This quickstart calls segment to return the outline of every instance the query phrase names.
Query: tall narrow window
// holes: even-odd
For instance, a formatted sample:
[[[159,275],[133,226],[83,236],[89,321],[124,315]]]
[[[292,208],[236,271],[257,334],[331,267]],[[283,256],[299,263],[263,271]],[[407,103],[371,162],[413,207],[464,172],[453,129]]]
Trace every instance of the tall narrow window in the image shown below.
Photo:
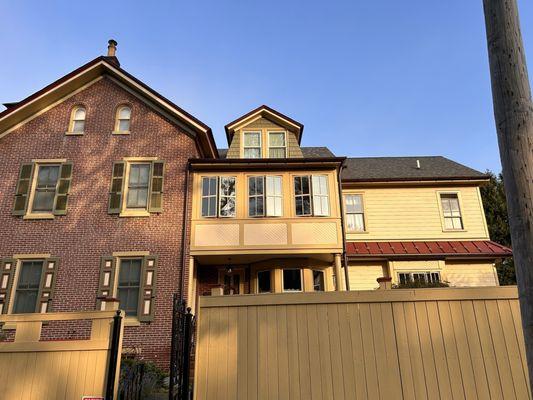
[[[131,164],[130,169],[128,183],[127,208],[138,209],[143,208],[147,208],[148,204],[149,179],[150,175],[150,164],[146,163],[141,164]]]
[[[130,129],[131,115],[131,108],[127,106],[122,106],[118,108],[116,117],[115,132],[118,133],[129,133]]]
[[[302,291],[302,275],[300,269],[283,269],[283,291],[288,292],[297,292]]]
[[[319,216],[329,216],[329,198],[327,176],[323,175],[312,175],[313,209],[314,215]]]
[[[217,177],[202,177],[202,208],[201,212],[203,217],[217,217],[217,193],[218,181]]]
[[[243,144],[244,154],[244,158],[261,158],[261,132],[244,132],[244,140]]]
[[[220,177],[219,198],[219,217],[236,217],[236,177],[231,177],[223,176]]]
[[[264,176],[250,176],[248,179],[248,202],[249,204],[248,209],[250,217],[264,216]]]
[[[141,258],[136,258],[134,259],[122,259],[120,263],[117,290],[117,294],[119,302],[119,308],[125,311],[127,315],[137,315],[139,303],[139,293],[141,276],[142,260]]]
[[[37,300],[43,267],[43,261],[22,261],[21,268],[19,274],[13,309],[13,313],[17,314],[20,313],[32,313],[36,312],[37,304]]]
[[[266,216],[283,216],[282,188],[282,176],[266,176]]]
[[[72,111],[70,124],[68,133],[75,133],[80,134],[84,133],[86,114],[85,108],[81,106],[76,106]]]
[[[295,201],[296,215],[301,216],[305,216],[312,215],[311,204],[311,199],[310,176],[295,176],[294,179]]]
[[[324,291],[325,289],[324,271],[313,270],[313,285],[314,291]]]
[[[258,293],[267,293],[271,292],[271,273],[270,269],[265,271],[260,271],[257,273],[258,287]]]
[[[37,165],[38,171],[32,207],[32,211],[38,213],[50,213],[53,211],[59,173],[60,165],[48,165]]]
[[[459,204],[458,195],[453,193],[451,194],[440,194],[443,213],[444,223],[445,229],[454,230],[459,230],[463,229],[463,224],[461,212]]]
[[[285,132],[269,132],[268,136],[269,138],[269,158],[286,158],[286,139]]]
[[[363,199],[361,194],[350,194],[345,196],[346,227],[348,232],[364,232],[365,230]]]

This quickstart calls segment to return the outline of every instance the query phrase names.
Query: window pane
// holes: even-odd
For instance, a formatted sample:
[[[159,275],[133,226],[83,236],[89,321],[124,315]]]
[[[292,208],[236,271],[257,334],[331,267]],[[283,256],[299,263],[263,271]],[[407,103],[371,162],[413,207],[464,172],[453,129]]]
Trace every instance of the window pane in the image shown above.
[[[53,211],[53,205],[55,197],[55,191],[51,192],[52,191],[46,191],[42,192],[37,190],[34,195],[33,211]]]
[[[302,291],[301,273],[300,269],[283,269],[283,291]]]
[[[227,217],[234,217],[235,215],[235,199],[230,197],[221,197],[220,204],[221,207],[220,212],[220,216]]]
[[[258,132],[246,132],[244,135],[244,146],[247,147],[260,147],[260,133]]]
[[[235,196],[235,177],[221,177],[221,195],[228,196]]]
[[[39,168],[37,183],[37,187],[55,186],[57,182],[59,171],[59,166],[41,165]]]
[[[269,133],[269,145],[272,147],[284,147],[285,145],[285,134],[282,132],[273,132]]]
[[[119,113],[118,118],[120,119],[129,120],[131,115],[131,111],[129,107],[122,107],[119,111]]]
[[[84,132],[84,128],[85,122],[84,120],[80,120],[78,121],[74,121],[73,128],[73,132],[79,133]]]
[[[271,271],[259,271],[257,277],[258,275],[258,292],[260,293],[264,293],[271,292]]]
[[[247,148],[245,149],[244,150],[244,158],[260,158],[261,156],[261,152],[260,148]]]
[[[84,108],[80,107],[81,108],[77,108],[74,114],[74,120],[84,120],[86,115],[85,110]]]
[[[34,313],[36,310],[36,304],[37,300],[38,290],[27,290],[23,291],[17,291],[17,297],[14,306],[13,313],[17,314],[22,313]]]
[[[303,214],[306,215],[310,215],[311,213],[311,201],[310,196],[307,196],[303,197]]]
[[[314,270],[313,273],[313,286],[315,291],[323,291],[325,290],[324,283],[324,272],[322,271],[318,271]]]
[[[362,213],[363,211],[362,200],[362,196],[360,195],[347,195],[346,197],[345,195],[345,200],[346,212],[349,213]]]
[[[130,120],[121,120],[123,119],[119,120],[119,126],[118,128],[120,132],[125,132],[129,131],[130,125]]]

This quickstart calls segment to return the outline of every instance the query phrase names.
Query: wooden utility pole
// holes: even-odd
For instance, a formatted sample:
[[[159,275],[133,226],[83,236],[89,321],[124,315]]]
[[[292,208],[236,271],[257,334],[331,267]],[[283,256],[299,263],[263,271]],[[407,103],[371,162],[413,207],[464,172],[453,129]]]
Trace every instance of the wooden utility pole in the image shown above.
[[[533,382],[533,107],[523,44],[521,34],[516,0],[483,0],[484,7],[495,118],[499,144],[508,209],[514,259],[515,263],[530,382]]]

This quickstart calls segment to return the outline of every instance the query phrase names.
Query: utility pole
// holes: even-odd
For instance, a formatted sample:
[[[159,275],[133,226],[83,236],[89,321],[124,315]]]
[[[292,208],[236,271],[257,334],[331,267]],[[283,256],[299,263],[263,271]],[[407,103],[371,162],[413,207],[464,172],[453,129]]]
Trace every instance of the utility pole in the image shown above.
[[[523,44],[521,34],[516,0],[483,0],[486,28],[495,120],[496,124],[508,209],[512,243],[517,279],[530,382],[533,382],[533,107]]]

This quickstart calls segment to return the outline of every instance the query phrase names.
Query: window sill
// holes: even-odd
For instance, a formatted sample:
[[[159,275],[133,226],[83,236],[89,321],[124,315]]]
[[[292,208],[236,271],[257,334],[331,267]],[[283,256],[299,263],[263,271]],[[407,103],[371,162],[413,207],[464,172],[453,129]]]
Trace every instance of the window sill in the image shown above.
[[[125,327],[132,326],[141,326],[141,322],[139,321],[137,317],[128,316],[130,317],[124,317],[124,325]]]
[[[55,219],[55,215],[53,214],[44,213],[42,214],[27,214],[23,216],[23,220],[36,220],[51,219]]]
[[[113,130],[112,135],[130,135],[130,131],[114,131]]]
[[[149,217],[150,215],[150,213],[148,211],[144,210],[140,211],[124,210],[119,215],[119,217]]]
[[[467,230],[465,229],[442,229],[442,232],[446,233],[455,232],[467,232]]]
[[[70,136],[83,136],[84,134],[84,132],[65,132],[65,135]]]

